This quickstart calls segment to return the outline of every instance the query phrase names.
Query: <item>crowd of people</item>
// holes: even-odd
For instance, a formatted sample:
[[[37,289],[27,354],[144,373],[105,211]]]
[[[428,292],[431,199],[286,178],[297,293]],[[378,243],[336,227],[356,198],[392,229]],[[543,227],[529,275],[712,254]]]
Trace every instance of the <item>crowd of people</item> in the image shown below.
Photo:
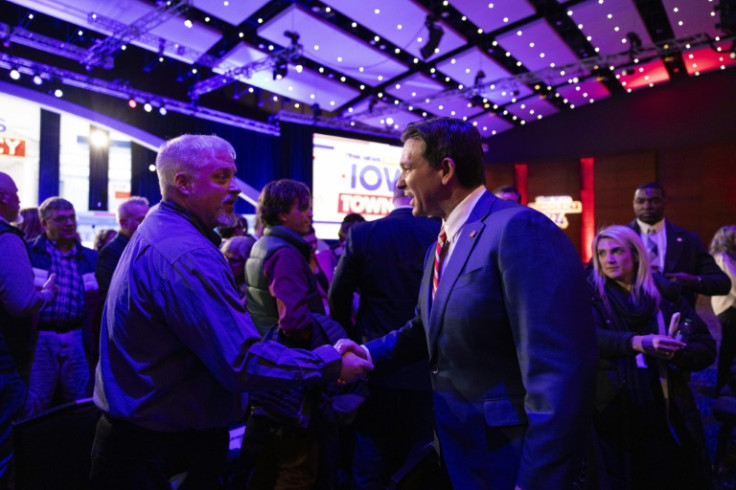
[[[696,294],[708,295],[722,325],[717,388],[724,386],[736,352],[736,225],[720,228],[707,251],[697,235],[665,220],[666,191],[657,183],[645,183],[634,191],[633,222],[601,228],[592,244],[592,261],[585,267],[565,234],[544,215],[521,204],[521,195],[512,185],[487,191],[479,132],[470,124],[448,117],[409,124],[402,137],[403,148],[391,214],[371,222],[358,215],[346,215],[335,248],[320,243],[312,226],[312,198],[307,185],[287,178],[267,183],[258,200],[254,234],[233,209],[238,196],[234,147],[218,136],[184,135],[165,142],[155,160],[163,200],[152,208],[141,196],[125,200],[116,212],[119,230],[95,251],[79,243],[74,205],[59,197],[50,197],[29,213],[21,209],[14,181],[0,172],[0,489],[12,488],[12,423],[61,403],[92,396],[101,413],[91,454],[92,489],[165,489],[175,475],[184,475],[180,488],[315,489],[574,489],[708,489],[711,471],[701,419],[688,384],[689,373],[707,368],[716,360],[716,342],[695,309]],[[246,424],[238,460],[228,462],[229,428]]]

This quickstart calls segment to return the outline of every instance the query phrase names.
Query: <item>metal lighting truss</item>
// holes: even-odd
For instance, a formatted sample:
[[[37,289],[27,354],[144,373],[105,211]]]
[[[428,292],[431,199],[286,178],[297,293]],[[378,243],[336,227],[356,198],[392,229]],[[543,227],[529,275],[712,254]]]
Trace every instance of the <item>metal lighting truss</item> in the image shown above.
[[[614,54],[597,56],[583,59],[563,66],[546,68],[530,72],[524,72],[490,82],[483,82],[467,87],[442,91],[427,96],[404,100],[397,104],[385,105],[364,111],[351,113],[341,116],[335,119],[351,121],[369,114],[374,117],[393,113],[432,101],[464,96],[470,99],[475,96],[486,97],[495,93],[517,91],[523,86],[541,85],[548,90],[567,84],[576,83],[581,80],[593,76],[605,76],[606,72],[610,73],[613,69],[631,66],[657,58],[678,55],[685,51],[708,44],[714,48],[714,40],[707,33],[700,33],[689,37],[658,42],[651,46],[619,52]],[[716,38],[719,42],[735,37],[731,36]]]
[[[161,5],[135,21],[131,24],[127,25],[93,12],[88,13],[88,23],[92,25],[97,24],[111,32],[110,36],[98,42],[89,49],[82,63],[88,66],[102,66],[105,58],[113,56],[123,45],[138,40],[151,43],[151,36],[147,36],[148,32],[175,16],[189,9],[191,0],[171,0]],[[152,44],[158,46],[160,39],[154,37]]]
[[[29,47],[81,62],[86,59],[88,50],[67,42],[63,42],[56,39],[33,32],[19,26],[14,27],[4,23],[0,23],[0,40],[7,42],[11,42]],[[101,60],[101,64],[106,68],[112,68],[112,58],[108,56]]]
[[[296,63],[301,58],[303,48],[301,44],[294,42],[292,44],[266,57],[227,71],[223,73],[198,82],[191,86],[188,94],[194,100],[198,99],[200,96],[238,81],[242,76],[247,79],[251,78],[254,73],[268,69],[274,69],[280,63]]]
[[[262,133],[278,136],[280,132],[277,126],[245,118],[231,114],[199,106],[192,102],[185,102],[132,88],[128,83],[113,82],[74,72],[3,53],[0,53],[0,68],[9,70],[16,67],[22,74],[30,75],[34,73],[42,73],[45,78],[63,84],[121,99],[133,99],[139,103],[150,103],[153,107],[160,108],[199,118],[205,119]]]

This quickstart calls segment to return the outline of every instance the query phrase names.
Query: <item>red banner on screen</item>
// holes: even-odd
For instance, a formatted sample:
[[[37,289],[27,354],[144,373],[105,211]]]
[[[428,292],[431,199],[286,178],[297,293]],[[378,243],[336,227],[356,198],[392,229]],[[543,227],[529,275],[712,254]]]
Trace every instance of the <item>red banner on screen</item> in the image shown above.
[[[393,208],[391,197],[379,195],[366,195],[358,194],[340,193],[338,200],[338,213],[358,213],[362,215],[368,215],[383,216],[388,214]]]
[[[26,148],[25,147],[25,140],[16,138],[0,137],[0,156],[25,157]]]

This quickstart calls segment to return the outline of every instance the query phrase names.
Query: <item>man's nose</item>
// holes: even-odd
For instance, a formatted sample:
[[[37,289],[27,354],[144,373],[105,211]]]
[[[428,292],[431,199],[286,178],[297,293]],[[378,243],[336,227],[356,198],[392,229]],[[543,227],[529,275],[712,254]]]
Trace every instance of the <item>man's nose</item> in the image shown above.
[[[242,191],[241,190],[237,183],[236,178],[232,178],[230,183],[229,192],[233,193],[238,194]]]

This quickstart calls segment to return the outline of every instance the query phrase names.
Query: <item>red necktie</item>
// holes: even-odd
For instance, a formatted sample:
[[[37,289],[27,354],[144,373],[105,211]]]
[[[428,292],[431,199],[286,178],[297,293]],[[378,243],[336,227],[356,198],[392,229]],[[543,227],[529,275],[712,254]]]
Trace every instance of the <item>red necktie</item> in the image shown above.
[[[442,226],[438,237],[435,253],[434,270],[433,277],[432,298],[434,298],[438,285],[439,281],[439,277],[441,268],[441,257],[444,245],[446,244],[447,235],[445,231],[444,226]]]

